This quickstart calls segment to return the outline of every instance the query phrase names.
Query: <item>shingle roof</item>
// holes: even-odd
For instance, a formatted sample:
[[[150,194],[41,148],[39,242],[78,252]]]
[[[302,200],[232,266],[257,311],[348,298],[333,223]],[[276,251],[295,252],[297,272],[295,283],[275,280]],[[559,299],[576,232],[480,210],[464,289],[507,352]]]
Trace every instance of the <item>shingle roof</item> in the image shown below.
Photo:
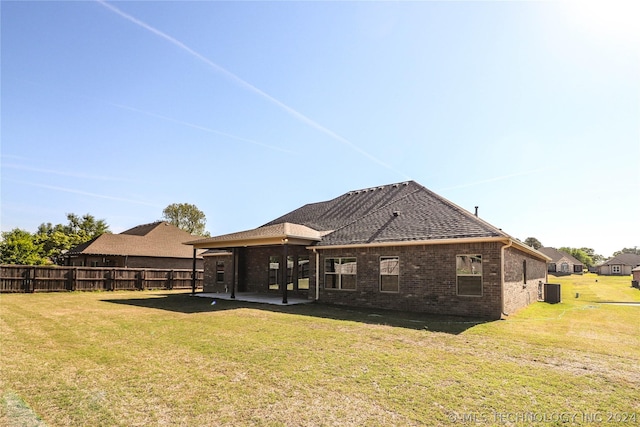
[[[355,218],[360,218],[375,210],[416,191],[425,188],[413,181],[406,182],[352,191],[331,200],[323,202],[308,204],[265,224],[267,226],[285,222],[301,224],[319,231],[334,230],[351,223]]]
[[[319,248],[328,248],[336,246],[414,244],[439,243],[456,239],[487,240],[509,242],[520,249],[542,259],[549,260],[546,256],[513,238],[502,231],[413,181],[409,181],[349,192],[329,201],[308,204],[255,229],[194,241],[187,242],[199,248],[225,248],[274,244],[283,244],[278,238],[287,235],[283,227],[300,227],[297,241],[290,244],[309,245],[314,244]]]
[[[284,221],[298,223],[319,230],[331,230],[318,245],[322,246],[333,245],[381,243],[460,238],[508,236],[503,232],[415,182],[409,181],[402,183],[382,186],[349,192],[337,198],[324,202],[306,205],[266,224],[268,226]]]
[[[559,262],[562,258],[566,258],[566,259],[574,264],[584,265],[583,263],[571,255],[567,253],[558,250],[552,247],[542,247],[537,250],[541,252],[551,258],[551,262],[555,263]]]
[[[149,224],[141,225],[125,231],[120,234],[103,234],[88,242],[80,245],[70,250],[66,255],[109,255],[187,258],[193,258],[193,248],[185,245],[187,241],[194,240],[194,236],[166,222],[157,222]]]
[[[633,254],[627,253],[622,253],[606,261],[602,265],[629,265],[635,267],[640,265],[640,255]]]

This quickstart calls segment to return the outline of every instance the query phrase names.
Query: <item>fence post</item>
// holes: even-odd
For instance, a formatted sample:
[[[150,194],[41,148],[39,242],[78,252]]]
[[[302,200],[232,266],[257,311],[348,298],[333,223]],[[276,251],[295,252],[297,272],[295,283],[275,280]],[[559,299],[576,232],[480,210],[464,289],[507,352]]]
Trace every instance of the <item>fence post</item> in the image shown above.
[[[174,274],[174,270],[170,270],[168,273],[168,289],[171,290],[173,289]]]
[[[111,284],[111,291],[115,291],[116,289],[116,270],[114,269],[112,269],[110,274]]]
[[[35,291],[36,281],[36,267],[32,267],[34,268],[30,269],[30,279],[29,284],[30,282],[30,288],[29,292],[32,293],[36,292]]]
[[[22,277],[23,275],[22,290],[24,293],[28,293],[30,288],[30,281],[31,269],[28,269],[23,272]]]
[[[144,290],[145,289],[146,269],[145,271],[144,269],[140,271],[139,276],[139,288],[140,290]]]
[[[66,277],[66,281],[65,290],[69,291],[72,289],[73,285],[73,273],[74,269],[71,269],[67,272]]]
[[[77,288],[78,270],[78,268],[73,268],[72,272],[72,276],[71,291],[75,291]]]

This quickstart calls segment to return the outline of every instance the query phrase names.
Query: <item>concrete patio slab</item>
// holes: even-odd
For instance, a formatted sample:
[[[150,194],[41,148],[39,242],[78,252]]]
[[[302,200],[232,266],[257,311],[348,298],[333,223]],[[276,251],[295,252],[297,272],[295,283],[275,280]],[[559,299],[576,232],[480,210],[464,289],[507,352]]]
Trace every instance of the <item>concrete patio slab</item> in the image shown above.
[[[221,300],[236,301],[258,303],[276,305],[286,305],[307,304],[313,302],[313,300],[293,297],[287,297],[287,304],[283,304],[281,295],[269,295],[254,293],[237,292],[235,295],[235,299],[232,299],[230,293],[203,293],[196,293],[195,296],[199,297],[215,299]]]

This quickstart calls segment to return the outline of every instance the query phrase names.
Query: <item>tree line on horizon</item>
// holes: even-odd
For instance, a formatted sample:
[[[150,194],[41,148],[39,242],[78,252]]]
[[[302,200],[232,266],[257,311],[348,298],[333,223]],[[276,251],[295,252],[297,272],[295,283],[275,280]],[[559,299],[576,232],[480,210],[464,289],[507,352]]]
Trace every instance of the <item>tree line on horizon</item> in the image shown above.
[[[68,223],[62,224],[42,223],[34,233],[18,228],[1,233],[0,250],[0,264],[23,265],[64,265],[64,254],[79,245],[90,241],[106,233],[111,233],[107,222],[103,219],[97,219],[89,213],[81,216],[69,212],[66,216]],[[192,234],[205,237],[209,235],[205,230],[206,218],[203,212],[194,205],[183,203],[174,203],[164,208],[162,220],[172,224]]]
[[[0,250],[0,264],[34,265],[53,264],[64,264],[64,253],[81,244],[88,242],[105,233],[111,233],[108,225],[104,219],[96,219],[91,213],[80,216],[70,212],[67,216],[67,224],[42,223],[34,233],[18,228],[1,233]],[[205,214],[194,205],[186,203],[174,203],[167,206],[162,213],[162,219],[194,235],[208,237],[209,233],[205,231],[206,219]],[[594,249],[585,247],[581,248],[561,247],[559,250],[573,256],[587,267],[596,265],[608,258],[595,253]],[[536,250],[544,246],[536,237],[529,237],[523,242]],[[622,253],[631,253],[640,255],[639,247],[627,248],[614,252],[613,257]]]
[[[588,268],[596,265],[604,261],[608,258],[596,253],[594,249],[585,247],[580,248],[566,247],[561,247],[556,249],[572,256],[578,260]],[[536,237],[529,237],[523,241],[524,243],[532,247],[536,250],[544,246]],[[637,246],[633,248],[624,248],[613,253],[612,257],[625,253],[640,255],[640,250]]]

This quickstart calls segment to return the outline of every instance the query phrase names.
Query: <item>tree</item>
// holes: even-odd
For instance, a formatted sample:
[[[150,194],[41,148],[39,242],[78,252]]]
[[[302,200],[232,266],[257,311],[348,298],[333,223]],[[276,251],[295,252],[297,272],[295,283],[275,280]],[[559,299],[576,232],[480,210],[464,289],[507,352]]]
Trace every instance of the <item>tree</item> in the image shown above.
[[[90,240],[102,234],[109,232],[109,228],[105,221],[106,220],[96,220],[94,216],[86,214],[80,217],[72,213],[66,215],[69,222],[67,226],[63,226],[63,231],[70,236],[77,236],[81,241],[80,243]]]
[[[596,254],[594,249],[590,248],[582,247],[584,248],[579,248],[588,255],[592,259],[593,265],[597,265],[598,264],[604,260],[604,256],[597,254]]]
[[[640,255],[640,250],[637,246],[633,248],[623,248],[622,250],[614,252],[612,256],[616,256],[625,253]]]
[[[206,219],[205,214],[194,205],[186,203],[175,203],[166,207],[163,211],[163,220],[164,220],[191,234],[201,236],[210,236],[205,230]]]
[[[569,254],[578,260],[587,267],[590,267],[594,265],[594,261],[584,250],[576,248],[564,247],[560,247],[559,251]]]
[[[81,217],[72,213],[67,214],[68,224],[58,224],[54,226],[50,223],[42,223],[35,234],[16,228],[8,232],[3,232],[0,247],[1,255],[0,262],[10,264],[34,265],[48,263],[61,263],[63,259],[62,255],[71,248],[88,241],[102,234],[111,232],[105,220],[98,220],[90,214],[86,214]]]
[[[527,237],[529,238],[525,239],[524,243],[532,247],[537,250],[538,249],[543,246],[542,244],[537,238],[533,237]]]
[[[98,220],[93,216],[87,213],[81,217],[72,213],[66,214],[68,222],[66,225],[62,224],[53,225],[50,223],[43,223],[39,226],[35,236],[36,242],[41,245],[41,255],[51,260],[51,262],[59,264],[63,262],[63,254],[67,251],[81,244],[89,241],[105,233],[110,233],[109,228],[105,220]]]
[[[13,230],[1,233],[2,239],[0,243],[0,264],[7,264],[30,265],[38,265],[45,264],[46,260],[41,255],[41,246],[36,241],[35,236],[27,231],[18,228],[14,228]]]

